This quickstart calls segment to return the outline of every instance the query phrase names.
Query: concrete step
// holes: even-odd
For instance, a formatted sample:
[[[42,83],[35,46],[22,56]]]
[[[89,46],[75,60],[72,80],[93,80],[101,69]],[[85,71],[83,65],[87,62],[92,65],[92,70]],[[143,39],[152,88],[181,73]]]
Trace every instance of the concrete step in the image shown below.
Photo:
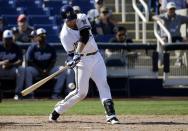
[[[149,43],[156,44],[157,42],[157,40],[155,39],[147,39],[146,42]],[[133,39],[133,42],[136,43],[142,43],[142,39],[136,40],[137,39]]]
[[[134,12],[134,10],[132,6],[132,4],[126,4],[125,11],[128,12]],[[109,8],[111,10],[113,11],[111,12],[115,12],[115,4],[113,3],[114,4],[108,3],[104,5]],[[119,6],[119,10],[121,13],[121,8],[122,8],[120,3]]]
[[[147,30],[146,34],[146,38],[149,39],[155,39],[154,33],[153,30]],[[135,30],[129,30],[128,33],[128,37],[135,39],[136,37],[135,38],[136,34],[135,36]],[[140,33],[140,38],[142,38],[142,31],[138,32]]]
[[[125,14],[126,18],[125,16],[126,20],[127,21],[135,21],[135,13],[133,12],[126,12]],[[113,13],[113,18],[117,21],[122,21],[122,14],[120,13]]]
[[[112,4],[112,2],[115,6],[115,0],[104,0],[104,2],[105,4],[110,3]],[[125,0],[125,4],[132,4],[132,0]],[[119,4],[121,4],[121,0],[119,0]]]
[[[126,21],[135,21],[135,12],[127,12],[126,11],[125,16]],[[122,13],[115,13],[115,12],[112,14],[115,20],[118,21],[122,21]],[[149,19],[149,21],[153,21],[152,18],[153,14],[150,14]],[[141,22],[141,19],[140,20]]]
[[[120,22],[117,24],[125,27],[126,27],[127,30],[131,30],[135,29],[135,22],[126,22],[124,23]],[[149,30],[153,30],[153,24],[155,23],[151,22],[148,22],[146,26],[146,29]],[[141,31],[142,28],[142,24],[141,21],[139,25]]]

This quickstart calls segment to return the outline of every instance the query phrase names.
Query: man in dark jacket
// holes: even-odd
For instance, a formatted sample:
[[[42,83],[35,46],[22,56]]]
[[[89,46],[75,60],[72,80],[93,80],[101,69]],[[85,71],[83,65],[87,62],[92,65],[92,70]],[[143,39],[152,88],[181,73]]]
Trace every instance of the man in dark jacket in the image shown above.
[[[24,69],[21,65],[22,63],[22,52],[20,48],[13,42],[13,34],[11,30],[5,30],[3,33],[3,45],[0,45],[0,77],[11,76],[15,76],[16,78],[16,86],[15,95],[14,99],[17,100],[19,99],[20,93],[23,87],[24,79],[25,70]]]
[[[37,76],[47,77],[48,75],[53,73],[60,69],[60,67],[56,66],[54,66],[56,61],[56,53],[53,47],[46,43],[46,30],[42,28],[40,28],[36,30],[36,36],[37,44],[34,44],[29,47],[27,51],[26,58],[29,66],[27,67],[26,72],[26,87],[27,87],[31,86],[33,82],[33,78]],[[61,93],[63,86],[65,78],[65,73],[61,73],[57,78],[57,81],[54,88],[52,95],[52,98],[59,98],[61,95]]]

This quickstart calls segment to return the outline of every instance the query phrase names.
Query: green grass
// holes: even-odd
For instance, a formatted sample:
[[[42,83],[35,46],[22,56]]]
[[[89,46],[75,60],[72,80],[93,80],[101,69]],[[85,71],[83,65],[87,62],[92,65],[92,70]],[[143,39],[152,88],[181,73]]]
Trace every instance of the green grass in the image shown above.
[[[119,100],[114,100],[115,105],[117,114],[120,115],[188,115],[188,102],[185,100],[150,100],[142,99],[144,100],[117,99]],[[57,102],[58,101],[46,100],[37,100],[29,101],[25,100],[21,101],[5,100],[0,104],[0,115],[47,115],[52,111],[54,106]],[[87,99],[77,104],[67,112],[66,111],[65,115],[100,115],[104,114],[104,110],[99,100],[100,99]]]

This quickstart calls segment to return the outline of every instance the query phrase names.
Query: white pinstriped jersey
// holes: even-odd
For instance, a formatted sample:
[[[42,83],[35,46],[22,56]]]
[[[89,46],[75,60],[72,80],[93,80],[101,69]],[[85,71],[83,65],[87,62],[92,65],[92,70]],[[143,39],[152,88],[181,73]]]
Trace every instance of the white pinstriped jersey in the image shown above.
[[[97,53],[88,55],[82,56],[80,60],[73,69],[74,69],[75,74],[75,78],[76,88],[65,97],[65,99],[59,102],[54,109],[57,113],[62,114],[65,112],[78,102],[80,101],[87,96],[88,91],[89,87],[89,80],[90,78],[95,82],[99,92],[101,101],[103,104],[105,100],[110,100],[112,99],[111,95],[110,88],[107,82],[107,73],[105,64],[103,58],[99,52],[97,52],[98,48],[92,34],[91,34],[89,39],[82,52],[80,53],[85,54],[96,52]],[[78,14],[77,16],[77,20],[76,22],[78,30],[74,30],[67,27],[66,22],[63,27],[60,34],[60,38],[63,46],[66,51],[69,52],[76,49],[75,48],[74,43],[78,43],[77,42],[80,38],[79,30],[90,27],[90,24],[85,14]],[[116,114],[110,114],[106,116],[108,120],[116,116],[114,115]]]
[[[67,26],[66,21],[64,24],[60,33],[60,39],[63,46],[67,53],[68,52],[74,50],[75,50],[75,49],[77,45],[78,40],[79,42],[80,36],[79,31],[85,28],[91,28],[90,22],[89,21],[86,15],[81,13],[79,14],[77,14],[77,18],[76,22],[78,30],[76,30],[72,29]],[[97,51],[98,49],[97,45],[95,41],[91,32],[90,30],[90,36],[88,41],[85,47],[81,53],[86,54],[84,53],[89,53]]]

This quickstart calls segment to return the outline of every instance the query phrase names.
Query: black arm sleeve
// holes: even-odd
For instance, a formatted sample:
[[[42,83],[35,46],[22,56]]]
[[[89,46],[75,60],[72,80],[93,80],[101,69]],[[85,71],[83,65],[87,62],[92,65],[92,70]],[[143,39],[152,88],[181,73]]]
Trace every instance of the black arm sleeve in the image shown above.
[[[79,41],[85,44],[88,42],[90,34],[89,31],[91,29],[87,28],[84,28],[86,29],[82,29],[80,32],[80,37]]]

